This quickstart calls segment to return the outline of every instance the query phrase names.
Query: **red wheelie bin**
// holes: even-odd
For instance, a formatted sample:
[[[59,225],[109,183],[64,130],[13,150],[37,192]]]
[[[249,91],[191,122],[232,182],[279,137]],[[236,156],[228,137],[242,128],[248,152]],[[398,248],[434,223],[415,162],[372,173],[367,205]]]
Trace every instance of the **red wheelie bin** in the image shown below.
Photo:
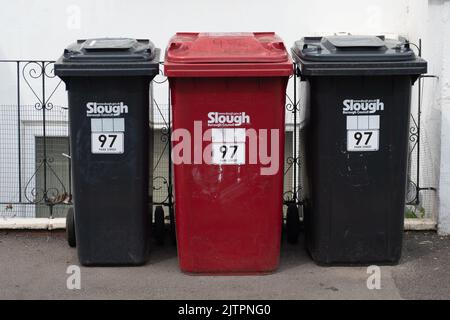
[[[283,165],[285,130],[285,92],[289,77],[293,72],[293,65],[282,41],[275,33],[178,33],[172,37],[167,48],[164,66],[170,85],[173,117],[172,152],[174,163],[175,207],[176,233],[180,268],[185,272],[196,273],[246,274],[271,272],[277,268],[279,260],[282,218]]]

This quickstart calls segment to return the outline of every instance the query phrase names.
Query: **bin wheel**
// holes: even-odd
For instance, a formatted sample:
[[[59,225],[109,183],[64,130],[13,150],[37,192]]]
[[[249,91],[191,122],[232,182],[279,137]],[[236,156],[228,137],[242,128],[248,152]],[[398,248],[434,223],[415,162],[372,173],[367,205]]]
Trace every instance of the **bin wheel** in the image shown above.
[[[296,244],[298,241],[301,226],[300,225],[300,219],[299,212],[298,208],[296,204],[290,204],[287,209],[286,224],[287,241],[292,244]]]
[[[174,207],[172,206],[170,207],[169,208],[170,228],[170,237],[173,245],[176,245],[176,237],[175,222]]]
[[[156,244],[159,245],[163,245],[164,243],[165,226],[164,215],[164,211],[162,206],[157,206],[155,209],[155,226],[154,231]]]
[[[69,246],[73,248],[76,247],[76,240],[75,227],[74,214],[74,210],[73,208],[69,208],[67,212],[66,219],[66,236]]]

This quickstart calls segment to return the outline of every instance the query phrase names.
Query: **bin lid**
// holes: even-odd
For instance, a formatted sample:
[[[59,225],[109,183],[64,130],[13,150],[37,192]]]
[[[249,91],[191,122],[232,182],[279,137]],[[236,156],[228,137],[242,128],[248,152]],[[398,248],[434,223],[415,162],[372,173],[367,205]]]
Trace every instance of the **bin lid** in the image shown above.
[[[253,76],[288,75],[292,74],[292,62],[281,38],[272,32],[243,32],[239,33],[178,33],[172,37],[166,50],[165,63],[166,75],[183,77],[196,76]]]
[[[61,57],[55,64],[55,74],[59,76],[108,76],[147,75],[151,76],[159,73],[159,51],[151,41],[138,39],[126,38],[93,38],[95,39],[80,40],[68,46]]]
[[[366,74],[371,75],[380,74],[420,74],[426,72],[426,62],[415,54],[411,48],[408,41],[404,38],[394,39],[387,39],[383,36],[372,36],[341,35],[337,36],[315,37],[305,37],[295,43],[292,49],[293,58],[299,64],[300,70],[304,75],[337,75]]]

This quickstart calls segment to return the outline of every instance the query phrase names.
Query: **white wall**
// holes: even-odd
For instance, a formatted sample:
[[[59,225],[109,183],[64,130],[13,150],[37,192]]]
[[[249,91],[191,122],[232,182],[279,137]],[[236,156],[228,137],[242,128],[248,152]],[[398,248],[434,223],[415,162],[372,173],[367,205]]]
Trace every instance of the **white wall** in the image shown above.
[[[448,14],[449,0],[342,0],[338,1],[326,0],[290,0],[280,1],[258,0],[226,0],[221,1],[201,0],[131,0],[127,1],[115,0],[17,0],[13,1],[3,1],[0,13],[0,59],[57,59],[65,46],[77,39],[93,37],[120,36],[151,39],[158,47],[164,48],[172,34],[178,31],[275,31],[284,39],[287,47],[291,46],[295,40],[306,35],[341,32],[350,32],[356,34],[399,34],[407,36],[413,42],[417,42],[420,36],[423,40],[425,57],[430,63],[430,73],[441,75],[440,81],[426,80],[424,94],[424,139],[427,150],[425,162],[431,166],[425,172],[424,180],[432,186],[437,186],[440,180],[440,227],[450,233],[450,140],[450,117],[448,105],[450,98],[448,83],[449,71],[449,31]],[[14,101],[14,83],[0,87],[1,100]],[[155,96],[158,101],[165,101],[165,92],[157,88]],[[437,195],[426,193],[433,204],[438,204]],[[62,90],[53,102],[64,101]],[[437,219],[438,205],[432,205],[433,213]],[[446,146],[440,151],[440,140]],[[30,96],[29,103],[35,103]]]
[[[440,78],[437,95],[438,99],[438,104],[440,108],[441,127],[440,142],[441,147],[440,164],[439,204],[439,209],[438,230],[443,234],[450,234],[450,1],[442,1],[431,1],[434,7],[433,18],[438,24],[437,28],[434,28],[434,32],[439,31],[441,38],[441,47],[442,67],[438,74]]]
[[[421,132],[420,137],[421,141],[420,176],[420,187],[430,187],[437,188],[439,184],[441,117],[439,98],[439,79],[422,79],[423,89]],[[441,14],[443,0],[433,1],[423,0],[419,1],[415,0],[409,0],[407,6],[408,17],[407,20],[407,35],[413,42],[422,39],[422,55],[428,62],[428,74],[439,76],[442,68],[442,32],[435,31],[442,29],[441,23],[439,18]],[[439,193],[435,191],[429,191],[425,190],[420,193],[421,197],[421,205],[429,217],[436,221],[438,219],[439,205]],[[412,108],[413,114],[417,117],[417,98],[418,90],[417,86],[413,92],[413,103]],[[413,173],[417,164],[413,161]]]
[[[314,1],[300,0],[273,1],[267,0],[230,0],[222,1],[200,0],[128,0],[17,0],[13,1],[3,1],[0,13],[0,33],[2,41],[0,48],[0,58],[23,59],[57,59],[68,44],[78,39],[93,37],[118,36],[140,38],[150,38],[159,48],[164,48],[173,34],[178,31],[276,31],[284,40],[288,48],[301,36],[324,33],[347,32],[372,34],[395,33],[406,34],[407,8],[407,0],[373,0],[369,1],[351,0],[318,0]],[[164,93],[157,91],[155,97],[163,99]]]
[[[3,1],[0,22],[3,46],[0,50],[0,57],[28,58],[47,59],[52,57],[56,58],[70,41],[80,38],[106,36],[122,36],[150,38],[159,46],[163,47],[167,44],[169,37],[177,31],[196,31],[200,30],[219,31],[261,31],[272,30],[281,34],[289,46],[300,36],[314,32],[327,32],[346,31],[360,33],[406,32],[406,0],[377,0],[369,1],[347,0],[335,1],[318,0],[314,1],[300,0],[275,1],[255,0],[242,1],[238,0],[216,1],[204,0],[179,1],[153,0],[131,0],[127,1],[115,0],[34,0],[17,0],[15,1]]]
[[[424,153],[422,160],[424,172],[420,177],[434,186],[438,186],[438,191],[435,195],[435,217],[438,223],[438,230],[443,234],[450,234],[450,83],[450,0],[430,0],[424,1],[408,0],[408,31],[410,38],[423,38],[423,56],[428,62],[428,73],[438,76],[440,78],[424,80],[423,124],[425,130],[421,136],[427,149]],[[433,173],[431,177],[427,176],[427,170],[430,166]],[[430,197],[435,193],[425,192],[423,193]]]

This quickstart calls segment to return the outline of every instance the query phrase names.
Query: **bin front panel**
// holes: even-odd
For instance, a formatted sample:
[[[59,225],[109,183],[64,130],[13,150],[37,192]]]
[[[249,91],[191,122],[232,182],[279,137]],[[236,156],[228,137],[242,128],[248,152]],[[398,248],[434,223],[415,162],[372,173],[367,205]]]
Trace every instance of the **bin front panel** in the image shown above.
[[[408,76],[358,77],[336,77],[310,77],[307,81],[306,91],[309,111],[309,123],[302,131],[302,139],[306,145],[304,150],[307,160],[307,196],[305,215],[308,247],[314,259],[320,263],[357,263],[398,262],[401,252],[404,214],[411,90],[412,78]]]
[[[69,79],[68,84],[72,171],[77,245],[80,262],[85,265],[109,265],[142,264],[147,260],[149,231],[151,223],[149,201],[149,167],[152,167],[152,152],[153,130],[149,130],[149,106],[149,77],[134,77],[130,78],[112,77],[77,77]]]
[[[287,77],[280,77],[250,78],[170,78],[173,113],[173,130],[183,128],[192,133],[196,131],[202,133],[211,128],[219,129],[224,126],[213,127],[208,122],[210,113],[224,114],[228,113],[245,114],[246,120],[241,124],[230,128],[251,129],[275,129],[280,134],[274,140],[278,148],[278,169],[274,175],[261,175],[261,168],[268,166],[260,163],[250,164],[249,139],[245,139],[243,146],[245,150],[245,164],[207,164],[203,163],[179,164],[174,166],[175,180],[175,191],[176,223],[179,263],[182,270],[187,272],[238,273],[269,272],[278,266],[282,220],[282,213],[285,95]],[[200,122],[202,129],[194,129],[194,121]],[[210,142],[205,140],[201,147],[206,148]],[[194,158],[194,146],[190,152]]]

